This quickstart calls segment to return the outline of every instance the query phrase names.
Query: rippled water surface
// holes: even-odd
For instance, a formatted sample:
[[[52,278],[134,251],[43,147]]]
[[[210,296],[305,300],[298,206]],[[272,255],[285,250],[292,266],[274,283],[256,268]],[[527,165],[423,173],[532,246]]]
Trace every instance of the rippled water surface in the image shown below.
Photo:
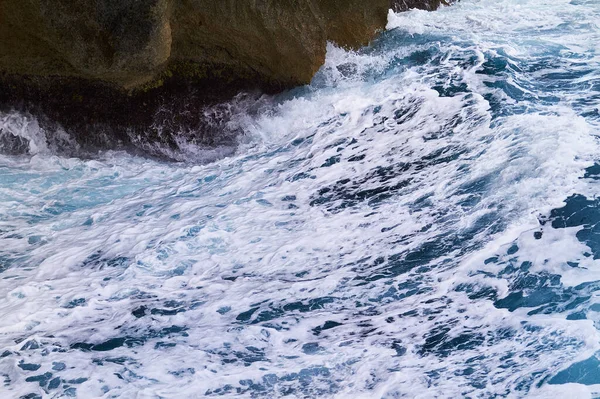
[[[0,115],[0,127],[31,155],[0,155],[0,397],[34,398],[357,397],[397,398],[594,397],[600,395],[600,106],[600,2],[596,0],[465,0],[434,13],[416,11],[390,16],[388,30],[368,48],[354,54],[330,47],[327,62],[310,86],[261,101],[260,111],[234,117],[243,132],[235,149],[223,150],[220,161],[202,162],[205,153],[182,143],[188,163],[167,163],[119,152],[102,152],[92,159],[60,156],[49,143],[70,138],[41,130],[35,121],[19,114]]]

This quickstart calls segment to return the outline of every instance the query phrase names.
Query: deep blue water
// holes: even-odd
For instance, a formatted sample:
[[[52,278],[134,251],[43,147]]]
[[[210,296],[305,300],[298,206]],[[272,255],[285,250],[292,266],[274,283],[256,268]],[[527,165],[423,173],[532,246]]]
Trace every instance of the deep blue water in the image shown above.
[[[600,148],[600,2],[593,0],[464,0],[434,13],[416,11],[390,16],[389,29],[369,47],[353,54],[331,46],[326,63],[311,85],[278,96],[261,98],[251,112],[240,111],[231,123],[242,132],[237,147],[210,152],[182,139],[177,158],[187,162],[162,162],[121,152],[101,151],[93,159],[68,157],[56,148],[71,143],[64,133],[44,131],[32,119],[20,114],[0,115],[0,129],[29,143],[29,155],[0,155],[0,397],[35,398],[357,397],[397,398],[592,397],[600,396]]]

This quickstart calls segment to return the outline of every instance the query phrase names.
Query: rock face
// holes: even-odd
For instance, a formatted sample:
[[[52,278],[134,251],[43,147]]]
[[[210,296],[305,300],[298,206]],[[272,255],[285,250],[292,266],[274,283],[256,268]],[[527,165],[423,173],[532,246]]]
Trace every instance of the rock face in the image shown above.
[[[175,74],[199,78],[249,80],[273,87],[288,87],[307,83],[324,61],[326,42],[331,41],[343,47],[355,48],[366,44],[385,26],[388,9],[404,10],[415,7],[433,10],[440,5],[440,0],[193,0],[1,0],[0,5],[0,71],[6,74],[48,77],[71,77],[106,82],[125,89],[140,87],[154,80]]]
[[[212,125],[196,115],[206,114],[204,107],[229,99],[239,91],[257,89],[272,92],[308,83],[323,63],[329,41],[346,48],[356,48],[368,44],[386,25],[389,8],[400,11],[410,8],[434,9],[445,2],[441,0],[103,0],[0,0],[0,110],[16,109],[34,114],[48,125],[53,123],[89,142],[106,135],[109,142],[130,142],[133,134],[166,137],[175,145],[173,138],[184,127],[201,133],[203,143],[212,144],[214,136],[206,126]],[[173,124],[156,129],[162,122],[157,115]],[[160,116],[165,108],[173,109],[173,115]]]
[[[245,79],[259,81],[271,86],[288,87],[308,82],[324,60],[326,41],[332,41],[342,46],[355,47],[366,44],[385,24],[390,0],[374,0],[367,2],[359,0],[143,0],[1,0],[0,5],[0,71],[17,75],[74,77],[107,82],[123,88],[139,87],[165,73],[185,74],[201,78]]]
[[[171,5],[165,0],[130,1],[110,0],[2,0],[0,4],[0,70],[8,74],[50,77],[72,77],[116,83],[122,85],[137,85],[152,78],[157,69],[168,61],[171,51],[171,38],[170,25],[165,18]]]

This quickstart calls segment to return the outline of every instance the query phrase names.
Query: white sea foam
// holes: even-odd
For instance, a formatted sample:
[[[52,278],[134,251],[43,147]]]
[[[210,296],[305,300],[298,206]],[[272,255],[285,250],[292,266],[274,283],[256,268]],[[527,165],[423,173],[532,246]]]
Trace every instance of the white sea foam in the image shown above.
[[[600,280],[598,260],[584,254],[591,249],[576,236],[581,227],[555,228],[538,222],[572,195],[598,196],[598,183],[582,177],[598,157],[598,120],[586,113],[599,101],[592,96],[599,75],[583,74],[575,82],[581,87],[552,86],[546,75],[572,71],[570,62],[585,63],[576,70],[599,68],[596,47],[598,6],[594,1],[465,1],[435,13],[416,11],[390,16],[389,32],[370,48],[353,54],[330,46],[327,62],[311,86],[273,99],[274,106],[234,121],[245,131],[236,153],[209,164],[163,163],[118,152],[106,152],[91,160],[57,157],[36,138],[32,156],[0,157],[0,296],[0,347],[8,353],[0,362],[10,398],[35,393],[44,396],[171,398],[212,396],[237,397],[504,397],[591,396],[599,390],[593,385],[547,383],[557,373],[599,351],[598,318],[590,311],[586,320],[567,320],[567,315],[599,301],[593,290],[580,293],[591,298],[572,308],[529,314],[536,306],[502,307],[498,301],[518,291],[513,265],[528,263],[529,280],[558,274],[562,285],[544,283],[566,295],[582,284]],[[6,115],[1,126],[30,139],[39,131],[19,116]],[[523,291],[536,293],[534,283]]]

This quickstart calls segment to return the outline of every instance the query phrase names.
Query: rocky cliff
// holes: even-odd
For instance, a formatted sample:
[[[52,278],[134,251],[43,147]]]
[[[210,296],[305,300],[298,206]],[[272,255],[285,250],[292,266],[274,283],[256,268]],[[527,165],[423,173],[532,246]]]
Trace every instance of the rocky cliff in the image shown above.
[[[308,82],[325,58],[325,42],[332,41],[342,46],[354,47],[366,44],[385,24],[390,0],[374,0],[367,2],[359,0],[219,0],[2,0],[0,4],[0,71],[17,75],[74,77],[107,82],[123,88],[139,87],[165,74],[177,74],[200,78],[244,79],[258,81],[266,85],[287,87]]]
[[[0,0],[0,108],[20,106],[40,113],[64,126],[70,126],[85,134],[93,125],[107,123],[118,131],[137,126],[144,128],[155,123],[154,114],[165,97],[176,98],[182,91],[194,93],[196,104],[214,103],[243,89],[274,91],[308,83],[324,61],[327,41],[349,49],[366,45],[385,26],[390,8],[400,11],[415,7],[431,10],[440,6],[440,0],[100,0]]]
[[[49,77],[70,77],[107,82],[123,88],[136,88],[161,77],[176,74],[199,78],[244,79],[275,87],[286,87],[307,83],[323,62],[327,40],[351,48],[367,44],[385,25],[388,11],[392,7],[399,10],[415,7],[429,9],[438,8],[440,0],[219,0],[2,0],[0,4],[0,71],[6,74]]]

